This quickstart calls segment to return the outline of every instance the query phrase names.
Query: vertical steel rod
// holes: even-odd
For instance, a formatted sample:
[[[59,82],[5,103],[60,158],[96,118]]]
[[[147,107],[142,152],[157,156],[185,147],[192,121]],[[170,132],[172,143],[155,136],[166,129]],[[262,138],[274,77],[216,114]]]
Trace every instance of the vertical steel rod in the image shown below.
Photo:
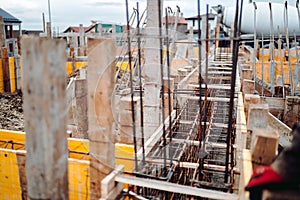
[[[202,74],[201,69],[202,71],[201,60],[201,55],[202,57],[201,50],[202,43],[201,40],[201,34],[200,23],[201,19],[200,12],[200,0],[198,0],[198,5],[197,3],[198,11],[198,50],[198,61],[199,59],[198,66],[198,73],[199,91],[199,116],[198,131],[200,135],[199,150],[201,150],[201,143],[203,139],[202,136],[202,131],[203,133],[202,126],[202,99],[201,101],[202,91],[201,87],[202,83]],[[200,157],[199,161],[199,165],[198,169],[199,177],[198,175],[199,180],[202,180],[202,167],[201,162],[202,164],[202,160]]]
[[[171,111],[172,111],[171,104],[171,99],[170,82],[170,67],[169,50],[169,38],[168,33],[169,35],[168,26],[168,10],[167,8],[165,9],[166,15],[166,52],[167,68],[168,86],[168,102],[169,120],[169,136],[170,140],[169,147],[169,151],[170,163],[172,166],[172,157],[173,157],[171,148],[172,136],[172,128]]]
[[[262,94],[260,95],[264,96],[264,35],[262,32],[262,43],[261,41],[262,45],[262,63],[261,67],[262,73],[262,84],[261,89],[262,87]]]
[[[142,73],[141,66],[142,68],[141,61],[141,46],[140,23],[139,8],[139,4],[138,2],[136,3],[137,9],[136,7],[137,17],[137,33],[138,51],[138,64],[139,82],[139,86],[140,92],[139,90],[140,102],[140,114],[141,126],[142,152],[142,161],[144,165],[145,163],[145,157],[144,138],[144,121],[143,102],[143,96],[142,77]]]
[[[161,76],[161,93],[162,109],[162,114],[163,132],[163,160],[164,172],[166,172],[166,137],[165,122],[164,124],[165,118],[165,114],[164,110],[165,106],[164,97],[164,82],[163,78],[164,76],[164,72],[163,67],[164,69],[163,62],[163,50],[162,31],[162,21],[161,4],[161,0],[158,0],[158,7],[159,11],[158,13],[159,31],[160,49],[160,58]]]
[[[138,167],[137,150],[136,133],[135,115],[135,110],[133,100],[134,102],[134,98],[133,81],[133,72],[131,60],[131,48],[130,33],[129,18],[128,1],[129,0],[125,0],[126,2],[126,10],[127,28],[127,32],[128,50],[129,61],[130,79],[130,84],[131,102],[132,115],[133,131],[134,146],[135,162],[135,171],[138,171]]]
[[[226,141],[227,145],[226,148],[225,173],[224,182],[226,183],[228,182],[229,166],[229,158],[231,142],[232,132],[233,126],[232,128],[233,118],[234,105],[235,85],[236,80],[237,64],[238,58],[239,44],[239,40],[238,38],[239,36],[242,17],[242,12],[243,0],[241,0],[241,7],[239,12],[239,0],[237,0],[236,5],[236,9],[234,25],[234,35],[233,42],[232,63],[232,68],[231,81],[230,100],[229,111],[227,136]],[[238,14],[240,14],[239,18]]]
[[[286,0],[285,3],[285,29],[286,41],[288,52],[288,56],[289,70],[289,74],[290,90],[291,92],[290,93],[292,97],[294,94],[294,88],[293,79],[292,66],[290,56],[289,38],[288,21],[288,11],[287,4],[288,4]]]
[[[256,59],[257,51],[256,53],[257,49],[257,39],[256,24],[256,16],[257,6],[255,2],[253,2],[254,10],[254,50],[253,57],[254,73],[254,78],[253,76],[254,82],[254,91],[256,87],[255,88],[256,84]]]
[[[207,109],[208,103],[207,99],[208,95],[208,90],[207,86],[208,82],[208,65],[209,43],[208,38],[209,40],[209,25],[208,21],[209,15],[209,6],[207,3],[206,8],[206,30],[205,34],[206,39],[205,44],[206,49],[205,56],[205,88],[205,92],[204,113],[204,129],[203,133],[204,135],[203,140],[205,137],[207,126]]]
[[[276,64],[274,60],[274,32],[273,21],[272,6],[271,2],[269,2],[270,18],[270,48],[269,46],[270,50],[270,80],[271,88],[272,98],[274,95],[274,81],[276,69]],[[275,69],[273,69],[273,68],[275,64]],[[273,75],[274,73],[274,77]]]
[[[279,25],[278,28],[278,47],[280,54],[280,63],[282,74],[282,90],[283,98],[285,98],[285,94],[284,81],[285,81],[284,76],[284,67],[282,57],[282,48],[281,50],[282,42],[281,35]]]

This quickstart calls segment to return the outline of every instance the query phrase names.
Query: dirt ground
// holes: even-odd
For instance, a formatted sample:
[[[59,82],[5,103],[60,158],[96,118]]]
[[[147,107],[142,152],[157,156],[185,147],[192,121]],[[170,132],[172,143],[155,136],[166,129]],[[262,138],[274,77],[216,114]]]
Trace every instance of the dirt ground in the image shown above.
[[[23,102],[22,98],[22,94],[19,90],[19,92],[11,93],[0,93],[0,129],[4,129],[18,131],[24,131],[24,121],[22,104]]]

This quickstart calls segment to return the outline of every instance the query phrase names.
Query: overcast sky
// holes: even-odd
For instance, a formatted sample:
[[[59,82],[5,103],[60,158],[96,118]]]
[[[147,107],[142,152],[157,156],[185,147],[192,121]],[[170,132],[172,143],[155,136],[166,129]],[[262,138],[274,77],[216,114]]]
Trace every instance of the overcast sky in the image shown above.
[[[91,24],[91,20],[95,20],[105,22],[121,24],[125,24],[126,18],[125,0],[50,0],[52,23],[54,27],[59,27],[60,31],[64,30],[69,26],[78,26],[81,22],[85,27]],[[0,0],[0,7],[7,11],[22,21],[22,29],[42,29],[42,13],[45,13],[46,22],[49,20],[48,13],[48,0]],[[176,4],[180,7],[185,17],[195,16],[197,13],[197,0],[164,0],[164,7],[170,6],[174,10],[176,10]],[[201,4],[203,12],[206,4],[215,5],[222,4],[233,5],[235,1],[229,0],[201,0]],[[133,10],[133,8],[139,1],[141,9],[145,9],[146,0],[128,0],[129,2],[130,14]]]
[[[63,31],[70,26],[77,26],[81,23],[85,26],[90,26],[91,20],[95,20],[108,23],[126,24],[126,17],[125,0],[50,0],[52,21],[53,27],[59,28],[59,31]],[[22,29],[33,29],[42,30],[42,13],[45,13],[46,22],[49,20],[48,13],[48,0],[0,0],[0,7],[7,11],[22,21]],[[164,0],[164,7],[170,6],[174,10],[176,10],[176,4],[180,7],[185,17],[189,17],[197,15],[197,0]],[[206,3],[212,6],[220,4],[228,6],[234,6],[235,2],[234,0],[200,0],[201,4],[201,14],[205,12]],[[133,8],[139,1],[141,9],[145,9],[146,0],[128,0],[129,2],[130,14],[133,10]],[[250,0],[244,0],[245,4]]]

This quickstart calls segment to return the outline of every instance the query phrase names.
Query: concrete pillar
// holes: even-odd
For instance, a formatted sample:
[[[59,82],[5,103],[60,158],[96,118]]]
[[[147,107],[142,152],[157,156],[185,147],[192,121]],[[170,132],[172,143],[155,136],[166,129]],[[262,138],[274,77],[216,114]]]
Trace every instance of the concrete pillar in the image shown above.
[[[84,34],[84,29],[82,24],[80,24],[79,27],[79,39],[80,43],[79,56],[84,56],[85,47]]]
[[[298,121],[300,118],[300,97],[296,96],[287,96],[286,99],[285,103],[284,116],[284,123],[288,125],[290,127],[292,127],[294,123]]]
[[[118,141],[121,143],[133,145],[134,144],[133,125],[132,115],[131,98],[130,96],[125,96],[120,99],[120,103],[119,118],[120,122],[119,123],[120,136]],[[139,146],[141,143],[141,131],[140,110],[140,97],[134,97],[133,101],[134,109],[135,122],[137,145]]]
[[[115,34],[116,32],[116,24],[112,24],[112,34]]]
[[[112,172],[115,167],[115,150],[113,130],[114,118],[113,106],[114,88],[115,62],[116,50],[115,42],[110,39],[104,40],[98,39],[98,45],[94,45],[88,56],[88,61],[89,65],[87,69],[88,107],[88,135],[90,142],[90,199],[97,199],[101,198],[102,187],[101,182],[108,174]]]
[[[102,23],[98,23],[98,34],[101,38],[102,34]]]
[[[177,70],[181,81],[184,77],[186,77],[188,73],[187,70],[188,69],[180,68]]]
[[[244,97],[244,105],[245,111],[246,121],[247,121],[249,106],[251,104],[260,104],[261,102],[261,100],[259,95],[249,94],[245,94]]]
[[[300,96],[300,65],[296,64],[295,66],[294,75],[294,80],[295,94],[296,96]]]
[[[46,26],[47,30],[47,38],[51,38],[52,36],[51,23],[52,22],[47,22]]]
[[[188,59],[190,63],[192,59],[193,58],[195,57],[194,52],[194,48],[192,44],[189,44],[188,47]],[[193,26],[191,26],[189,30],[189,42],[193,42]]]
[[[206,16],[202,16],[201,21],[201,38],[202,40],[206,39],[206,29],[208,28],[206,22]],[[204,42],[206,41],[202,42],[201,49],[200,47],[201,51],[201,60],[204,60],[206,57],[206,42]]]
[[[3,18],[4,17],[0,16],[0,48],[5,47],[5,36],[4,23]]]
[[[144,67],[145,79],[144,92],[145,96],[144,107],[144,116],[145,136],[146,141],[157,128],[161,122],[160,117],[160,112],[159,108],[160,100],[160,88],[161,80],[159,77],[161,76],[160,55],[160,41],[158,37],[159,35],[158,7],[158,1],[148,0],[147,3],[147,8],[148,10],[146,31],[146,41],[144,50],[145,52],[145,63]]]
[[[245,79],[252,80],[253,74],[253,73],[252,69],[242,69],[242,78],[241,76],[242,80]]]
[[[269,111],[268,104],[251,104],[249,105],[248,116],[248,130],[253,131],[255,127],[256,128],[265,128],[267,124],[268,116]]]
[[[242,92],[245,94],[253,94],[254,92],[254,83],[256,83],[252,80],[244,79],[243,81],[242,88]]]
[[[81,138],[88,139],[88,128],[87,103],[87,80],[85,79],[78,79],[76,80],[75,81],[75,99],[76,103],[75,112],[75,116],[77,128],[77,132],[72,135],[76,138]]]
[[[24,96],[24,111],[26,138],[26,170],[28,189],[28,199],[69,199],[68,190],[68,152],[66,128],[66,93],[65,68],[66,58],[65,49],[66,43],[62,40],[56,40],[36,38],[28,38],[22,40],[23,58],[27,58],[23,60],[24,86],[23,92]]]
[[[254,128],[253,132],[252,133],[251,146],[252,162],[254,163],[254,167],[258,165],[270,165],[277,154],[278,145],[279,139],[279,135],[277,131],[276,130],[261,128]]]

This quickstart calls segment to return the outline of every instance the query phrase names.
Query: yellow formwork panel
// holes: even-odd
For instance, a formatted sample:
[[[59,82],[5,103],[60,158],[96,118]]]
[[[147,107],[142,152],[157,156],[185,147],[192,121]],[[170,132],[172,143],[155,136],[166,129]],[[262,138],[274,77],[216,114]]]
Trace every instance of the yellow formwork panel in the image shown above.
[[[87,62],[76,62],[75,65],[76,70],[77,69],[82,68],[82,67],[87,66]]]
[[[134,147],[133,145],[129,145],[118,143],[115,144],[115,149],[116,165],[124,165],[124,170],[128,172],[132,172],[134,168]]]
[[[89,165],[89,161],[81,161],[73,159],[69,159],[68,164],[69,191],[69,198],[72,200],[89,200],[90,198],[89,194],[90,188],[90,173],[89,169],[90,169]]]
[[[123,61],[125,62],[118,62],[116,63],[116,67],[119,68],[121,67],[121,70],[126,71],[130,71],[129,67],[130,69],[129,62]],[[131,67],[134,67],[134,62],[131,62]]]
[[[71,74],[72,72],[72,62],[67,62],[66,65],[66,72],[67,74]],[[85,66],[87,66],[88,63],[86,62],[76,62],[75,65],[75,69],[77,69],[81,68]]]
[[[10,149],[19,150],[25,150],[25,139],[26,141],[25,133],[20,131],[12,131],[1,129],[0,130],[0,148]],[[13,141],[13,145],[12,143]]]
[[[0,149],[0,200],[17,200],[22,199],[21,185],[20,183],[19,170],[17,158],[16,153],[18,151],[6,149]],[[90,180],[89,161],[81,161],[74,159],[69,159],[68,162],[69,195],[69,199],[74,200],[89,200],[90,198],[89,194],[90,186]]]
[[[199,58],[199,54],[198,47],[193,47],[194,54],[194,58],[198,59]]]
[[[15,65],[14,61],[15,61],[14,57],[9,57],[9,66],[10,80],[11,92],[15,92],[16,90],[16,76],[15,69]]]
[[[4,83],[3,76],[2,63],[2,59],[0,59],[0,92],[4,92]]]
[[[12,131],[0,129],[0,148],[19,150],[25,150],[26,137],[24,132],[16,131]],[[124,165],[126,171],[133,171],[134,167],[134,145],[128,145],[119,143],[115,143],[115,149],[116,165]],[[86,139],[68,138],[68,148],[70,152],[68,157],[81,160],[88,160],[91,158],[87,154],[89,151],[89,140]],[[10,143],[11,140],[14,144]]]
[[[290,83],[289,74],[289,63],[287,62],[283,62],[284,78],[284,82],[285,84],[289,84]],[[268,62],[264,62],[264,81],[270,83],[270,63]],[[256,64],[256,73],[258,77],[262,78],[262,63],[258,61]],[[275,81],[277,76],[282,76],[282,68],[280,63],[278,62],[276,62],[275,79]],[[292,66],[292,74],[294,74],[295,64],[294,62],[291,66]]]
[[[89,160],[90,156],[86,154],[89,152],[89,140],[83,139],[68,138],[68,149],[70,150],[69,157],[72,158],[83,160]]]
[[[15,131],[11,131],[0,129],[0,139],[1,143],[0,154],[0,195],[0,200],[9,199],[21,199],[21,191],[19,177],[18,165],[16,155],[16,149],[24,149],[26,136],[24,132]],[[73,200],[90,199],[89,194],[90,185],[89,156],[83,154],[89,152],[89,141],[85,139],[68,138],[68,147],[70,151],[68,166],[69,188],[69,197]],[[125,171],[133,172],[134,167],[134,145],[129,145],[117,143],[115,146],[116,165],[125,165]],[[19,144],[12,145],[11,143],[7,143],[7,141],[12,141]],[[14,197],[9,195],[14,194]]]
[[[7,149],[0,149],[0,200],[21,200],[22,198],[20,182],[18,167],[17,157],[15,151]]]
[[[66,62],[66,72],[67,74],[71,74],[72,72],[72,62]]]

